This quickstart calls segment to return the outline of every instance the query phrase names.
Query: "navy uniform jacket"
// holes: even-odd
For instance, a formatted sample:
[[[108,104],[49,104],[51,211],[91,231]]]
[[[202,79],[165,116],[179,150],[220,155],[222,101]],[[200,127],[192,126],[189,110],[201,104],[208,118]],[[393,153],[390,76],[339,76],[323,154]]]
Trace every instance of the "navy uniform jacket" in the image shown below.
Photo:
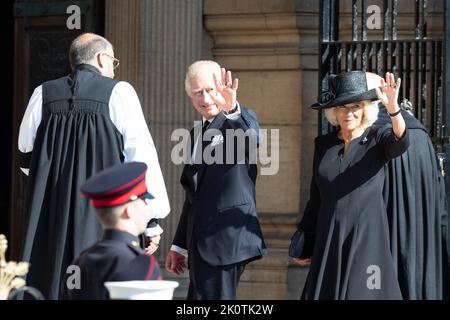
[[[195,245],[198,252],[204,261],[213,266],[221,266],[260,258],[267,253],[256,211],[255,194],[255,185],[257,173],[256,163],[249,163],[250,152],[256,152],[257,145],[245,143],[245,154],[236,153],[237,143],[234,144],[234,160],[225,164],[226,156],[231,152],[226,133],[226,129],[237,130],[254,129],[256,142],[259,126],[255,113],[249,109],[241,108],[241,115],[236,119],[228,119],[223,113],[219,113],[208,127],[206,134],[212,129],[219,130],[223,138],[223,142],[216,145],[214,151],[218,153],[223,152],[223,163],[216,163],[208,164],[203,161],[201,165],[185,165],[181,178],[181,183],[186,192],[186,196],[177,230],[174,238],[173,245],[189,250]],[[209,147],[213,138],[203,143],[203,149]],[[193,136],[194,129],[191,133],[191,139]],[[192,140],[196,141],[197,137]]]
[[[72,284],[75,282],[70,279],[76,272],[67,274],[65,280],[62,284],[63,298],[76,300],[81,299],[108,299],[109,297],[107,290],[103,283],[109,281],[153,280],[158,280],[162,279],[159,267],[153,256],[146,254],[140,247],[138,238],[126,232],[115,230],[105,230],[103,239],[93,246],[83,252],[72,264],[80,267],[81,283],[81,288],[68,289],[67,283]]]

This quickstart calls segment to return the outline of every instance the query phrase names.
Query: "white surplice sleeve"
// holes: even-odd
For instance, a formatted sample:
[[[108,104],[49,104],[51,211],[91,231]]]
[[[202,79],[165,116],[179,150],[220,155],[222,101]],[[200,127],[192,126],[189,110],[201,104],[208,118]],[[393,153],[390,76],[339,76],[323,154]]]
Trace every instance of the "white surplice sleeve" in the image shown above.
[[[42,86],[38,86],[34,91],[30,99],[20,126],[18,141],[18,149],[19,149],[21,158],[20,163],[21,163],[20,168],[27,176],[29,172],[29,159],[33,150],[34,143],[36,136],[37,130],[40,124],[42,117]]]
[[[167,216],[170,211],[170,206],[165,185],[158,158],[155,146],[144,117],[140,102],[135,90],[129,83],[122,81],[115,86],[112,92],[109,104],[110,114],[111,120],[122,135],[124,140],[124,152],[125,162],[138,161],[146,163],[148,167],[146,178],[148,191],[155,197],[149,203],[152,218],[163,218]]]

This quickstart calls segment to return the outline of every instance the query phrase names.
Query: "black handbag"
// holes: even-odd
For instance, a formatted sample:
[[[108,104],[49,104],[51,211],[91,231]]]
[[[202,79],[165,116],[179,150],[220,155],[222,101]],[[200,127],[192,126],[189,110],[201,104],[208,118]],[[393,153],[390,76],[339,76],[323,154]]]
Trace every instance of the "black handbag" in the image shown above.
[[[293,235],[291,238],[291,242],[289,248],[289,256],[292,257],[298,258],[302,256],[303,251],[305,242],[305,235],[303,231],[301,231],[297,230]]]

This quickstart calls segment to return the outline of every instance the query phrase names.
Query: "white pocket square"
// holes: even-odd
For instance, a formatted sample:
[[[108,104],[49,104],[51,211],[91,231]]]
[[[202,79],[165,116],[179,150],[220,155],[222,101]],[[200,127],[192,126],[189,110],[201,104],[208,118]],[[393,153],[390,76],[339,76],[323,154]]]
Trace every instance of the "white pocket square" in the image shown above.
[[[211,145],[214,146],[218,145],[224,142],[224,139],[222,135],[217,135],[215,136],[214,136],[212,140]]]

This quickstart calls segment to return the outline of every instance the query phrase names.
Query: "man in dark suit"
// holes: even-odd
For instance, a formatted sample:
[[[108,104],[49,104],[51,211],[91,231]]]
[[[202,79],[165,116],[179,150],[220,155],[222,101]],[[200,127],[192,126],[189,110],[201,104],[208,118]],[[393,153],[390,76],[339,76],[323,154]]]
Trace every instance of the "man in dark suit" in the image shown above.
[[[96,209],[96,214],[104,230],[103,238],[93,246],[85,250],[72,263],[68,270],[65,280],[62,284],[63,299],[108,299],[109,295],[103,283],[110,281],[151,280],[157,280],[161,279],[160,269],[154,257],[140,248],[138,236],[144,232],[150,219],[151,210],[148,206],[148,201],[154,197],[148,192],[145,180],[147,165],[141,162],[130,162],[116,165],[102,171],[88,179],[81,187],[81,191],[86,198],[91,199],[91,203]]]
[[[255,194],[255,185],[257,173],[255,158],[258,141],[259,124],[253,111],[239,106],[237,99],[238,79],[232,80],[231,72],[226,70],[213,61],[197,61],[188,68],[185,84],[186,90],[194,107],[203,118],[202,125],[195,126],[191,133],[191,158],[184,168],[181,178],[181,183],[186,193],[186,198],[171,249],[166,259],[166,269],[177,276],[184,271],[187,256],[190,280],[188,299],[235,299],[237,285],[247,263],[266,254],[266,249],[256,211]],[[236,135],[236,132],[245,133],[245,137]]]

